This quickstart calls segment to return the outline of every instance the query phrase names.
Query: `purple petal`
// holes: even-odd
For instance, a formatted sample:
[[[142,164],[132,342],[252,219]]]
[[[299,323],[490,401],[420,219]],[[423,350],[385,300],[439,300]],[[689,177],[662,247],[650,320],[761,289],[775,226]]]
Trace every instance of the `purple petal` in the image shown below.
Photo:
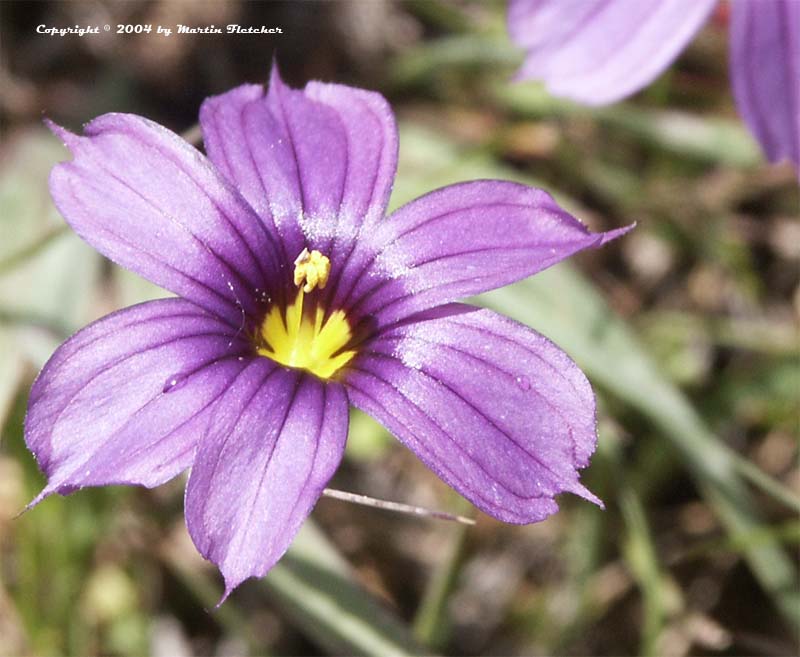
[[[172,132],[142,117],[109,113],[90,122],[83,138],[51,125],[73,153],[74,160],[56,165],[50,179],[50,190],[60,212],[82,238],[117,263],[227,319],[235,327],[242,322],[242,310],[257,315],[256,293],[276,278],[278,260],[273,239],[235,189],[219,175],[205,157]]]
[[[628,228],[597,234],[589,232],[581,223],[558,206],[546,192],[515,183],[496,181],[475,181],[442,188],[418,199],[397,210],[364,239],[374,245],[372,254],[360,262],[353,258],[343,277],[351,284],[343,287],[334,305],[348,308],[353,316],[370,317],[377,328],[422,310],[505,285],[532,275],[585,248],[599,246],[625,232]]]
[[[347,170],[341,210],[345,220],[353,222],[357,228],[361,221],[370,222],[382,220],[387,208],[397,166],[398,136],[393,114],[388,102],[378,93],[336,84],[328,84],[312,81],[307,84],[304,91],[306,97],[330,107],[337,112],[347,135],[347,151],[344,164]]]
[[[286,257],[293,260],[304,247],[318,248],[330,255],[333,240],[342,235],[347,248],[364,221],[374,221],[383,216],[396,167],[397,135],[392,112],[380,94],[333,84],[309,83],[304,91],[290,89],[282,81],[274,67],[268,95],[258,85],[246,85],[204,101],[200,118],[207,150],[212,160],[239,188],[265,222],[276,225],[286,245]]]
[[[526,59],[516,78],[542,80],[552,94],[594,105],[615,102],[643,88],[669,66],[706,20],[717,0],[511,0],[508,17],[509,32],[513,40],[526,50]]]
[[[351,403],[380,421],[423,460],[437,475],[483,510],[501,520],[516,523],[536,522],[558,510],[554,496],[566,490],[601,504],[578,480],[578,469],[586,466],[596,444],[595,403],[589,383],[576,365],[552,343],[530,329],[487,310],[478,310],[458,304],[430,312],[426,319],[391,328],[374,341],[352,366],[345,382]]]
[[[246,578],[264,575],[284,553],[341,460],[348,428],[348,403],[343,388],[336,384],[326,384],[307,374],[283,368],[263,357],[254,361],[232,386],[220,402],[208,436],[200,446],[187,488],[185,506],[188,529],[199,551],[219,567],[225,580],[225,597]]]
[[[64,492],[84,486],[117,483],[157,486],[190,466],[197,443],[204,433],[211,407],[249,360],[244,358],[247,346],[234,338],[228,325],[189,302],[178,299],[163,299],[134,306],[112,314],[79,331],[56,351],[40,373],[32,389],[25,424],[25,439],[49,482],[36,501],[53,492]]]
[[[770,161],[776,162],[786,158],[800,166],[800,2],[784,0],[763,0],[759,2],[732,2],[731,41],[731,74],[734,92],[739,111],[752,132],[757,138]]]

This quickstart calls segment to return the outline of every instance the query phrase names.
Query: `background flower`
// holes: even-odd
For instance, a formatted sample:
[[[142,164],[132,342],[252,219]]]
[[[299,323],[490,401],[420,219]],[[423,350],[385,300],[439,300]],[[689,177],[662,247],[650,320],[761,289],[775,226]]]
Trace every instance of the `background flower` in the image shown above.
[[[641,2],[637,0],[510,0],[508,16],[509,32],[514,41],[526,50],[526,61],[517,75],[518,79],[542,80],[553,94],[593,105],[615,102],[640,90],[666,69],[695,35],[717,4],[716,0],[661,0],[654,2]],[[795,0],[731,1],[731,37],[730,76],[739,111],[771,162],[790,159],[796,166],[800,161],[800,4]]]

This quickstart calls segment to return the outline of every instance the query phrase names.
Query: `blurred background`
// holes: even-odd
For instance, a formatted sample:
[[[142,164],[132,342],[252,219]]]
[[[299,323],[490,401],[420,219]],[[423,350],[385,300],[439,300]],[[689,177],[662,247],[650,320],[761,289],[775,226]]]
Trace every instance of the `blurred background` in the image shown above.
[[[522,58],[505,33],[505,3],[430,0],[330,2],[0,2],[0,121],[0,656],[27,655],[456,655],[797,655],[800,606],[797,572],[800,478],[798,467],[800,196],[792,167],[767,165],[735,113],[727,76],[727,7],[725,3],[674,66],[632,100],[592,111],[548,96],[538,84],[509,82]],[[102,112],[142,113],[197,142],[196,115],[203,98],[246,82],[265,82],[273,57],[293,87],[318,78],[373,89],[389,98],[400,125],[400,167],[391,207],[449,182],[485,177],[511,179],[544,187],[595,231],[640,222],[627,237],[506,289],[475,299],[542,331],[567,351],[589,375],[599,398],[600,446],[583,481],[607,503],[606,512],[568,495],[560,498],[562,512],[535,526],[508,526],[473,511],[376,423],[354,414],[346,457],[332,484],[335,488],[476,516],[475,527],[413,518],[323,498],[287,557],[263,580],[249,580],[215,611],[223,587],[216,569],[196,555],[182,517],[183,478],[154,490],[112,487],[49,499],[20,517],[16,516],[44,482],[23,442],[22,425],[30,382],[51,353],[70,333],[112,310],[166,294],[103,259],[68,230],[48,197],[47,172],[68,153],[41,124],[44,115],[74,130]],[[282,35],[116,34],[116,24],[173,25],[281,27]],[[105,25],[113,31],[81,37],[37,35],[36,26]]]

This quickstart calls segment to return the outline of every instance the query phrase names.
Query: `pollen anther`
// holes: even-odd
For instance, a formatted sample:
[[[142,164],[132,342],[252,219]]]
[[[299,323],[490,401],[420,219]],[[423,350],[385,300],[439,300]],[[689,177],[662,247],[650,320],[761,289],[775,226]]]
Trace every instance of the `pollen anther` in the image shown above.
[[[294,271],[294,284],[299,287],[305,283],[302,290],[306,293],[309,293],[317,287],[324,290],[330,273],[330,259],[317,250],[310,251],[305,247],[294,261],[295,268]]]
[[[346,349],[352,337],[349,323],[343,310],[336,310],[326,317],[325,310],[314,301],[310,304],[305,303],[305,295],[317,288],[323,289],[327,283],[331,267],[329,258],[317,250],[310,251],[305,247],[294,262],[294,283],[299,289],[295,301],[284,308],[275,305],[270,309],[261,326],[257,352],[286,366],[306,370],[323,379],[329,379],[354,357],[355,351]]]

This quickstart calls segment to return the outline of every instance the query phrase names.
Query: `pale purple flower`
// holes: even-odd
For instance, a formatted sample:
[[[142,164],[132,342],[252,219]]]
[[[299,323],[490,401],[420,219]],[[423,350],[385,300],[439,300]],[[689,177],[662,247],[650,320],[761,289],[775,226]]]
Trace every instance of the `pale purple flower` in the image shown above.
[[[527,277],[583,249],[600,246],[628,229],[594,234],[558,206],[547,193],[515,183],[483,180],[441,188],[384,217],[396,167],[397,133],[392,112],[380,94],[312,81],[301,91],[287,88],[274,70],[267,94],[261,85],[245,85],[205,101],[199,114],[208,158],[162,126],[132,114],[106,114],[87,124],[81,137],[51,124],[74,156],[54,168],[49,184],[57,207],[77,233],[107,257],[179,295],[119,310],[80,331],[56,351],[33,385],[25,427],[27,443],[49,481],[34,503],[50,494],[109,484],[160,485],[191,466],[185,499],[186,525],[199,551],[222,569],[226,595],[247,577],[264,575],[285,551],[343,457],[350,402],[384,424],[444,480],[485,512],[513,524],[539,521],[557,510],[555,495],[566,491],[600,503],[579,481],[578,470],[587,465],[596,441],[594,396],[585,376],[564,353],[541,335],[500,315],[453,301]]]
[[[508,16],[509,33],[514,41],[526,50],[526,58],[517,78],[542,80],[551,93],[591,105],[601,105],[617,101],[641,89],[669,66],[701,27],[713,10],[717,0],[510,0]],[[800,0],[737,0],[731,3],[731,36],[730,74],[738,110],[771,162],[789,158],[797,166],[800,161]]]

